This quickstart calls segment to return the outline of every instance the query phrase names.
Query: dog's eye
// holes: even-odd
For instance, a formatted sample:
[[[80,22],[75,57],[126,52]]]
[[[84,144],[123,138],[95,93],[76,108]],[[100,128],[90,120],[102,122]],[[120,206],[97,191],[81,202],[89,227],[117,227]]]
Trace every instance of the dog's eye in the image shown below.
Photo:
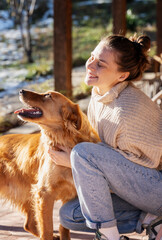
[[[50,98],[51,96],[51,94],[46,94],[45,93],[44,98]]]

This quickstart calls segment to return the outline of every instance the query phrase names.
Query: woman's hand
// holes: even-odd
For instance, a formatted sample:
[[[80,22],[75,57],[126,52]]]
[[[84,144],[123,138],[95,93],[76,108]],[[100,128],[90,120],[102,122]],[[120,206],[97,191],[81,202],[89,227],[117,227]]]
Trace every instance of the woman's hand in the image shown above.
[[[62,147],[60,147],[61,151],[58,151],[54,150],[51,146],[48,151],[48,152],[53,162],[57,165],[58,165],[66,167],[71,168],[70,156],[71,150],[71,149],[64,147],[60,146]]]

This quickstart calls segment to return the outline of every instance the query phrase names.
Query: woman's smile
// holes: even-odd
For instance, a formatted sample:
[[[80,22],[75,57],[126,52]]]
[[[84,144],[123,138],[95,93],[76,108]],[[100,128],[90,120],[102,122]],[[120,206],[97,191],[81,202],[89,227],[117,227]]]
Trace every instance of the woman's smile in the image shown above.
[[[98,78],[96,75],[90,72],[87,73],[89,78]]]

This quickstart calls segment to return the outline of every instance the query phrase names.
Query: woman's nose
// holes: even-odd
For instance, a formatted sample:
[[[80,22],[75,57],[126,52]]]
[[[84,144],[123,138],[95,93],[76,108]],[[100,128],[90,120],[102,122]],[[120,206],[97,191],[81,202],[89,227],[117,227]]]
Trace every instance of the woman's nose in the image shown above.
[[[86,63],[86,68],[91,69],[95,69],[95,64],[96,66],[95,61],[95,59],[88,59]]]

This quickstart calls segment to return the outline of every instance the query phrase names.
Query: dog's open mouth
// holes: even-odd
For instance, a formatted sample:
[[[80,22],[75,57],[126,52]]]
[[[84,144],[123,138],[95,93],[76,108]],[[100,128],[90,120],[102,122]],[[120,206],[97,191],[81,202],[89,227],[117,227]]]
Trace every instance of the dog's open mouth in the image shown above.
[[[27,118],[40,118],[43,114],[42,110],[36,107],[31,107],[27,109],[24,109],[24,108],[16,110],[14,113],[19,115],[20,116]]]

